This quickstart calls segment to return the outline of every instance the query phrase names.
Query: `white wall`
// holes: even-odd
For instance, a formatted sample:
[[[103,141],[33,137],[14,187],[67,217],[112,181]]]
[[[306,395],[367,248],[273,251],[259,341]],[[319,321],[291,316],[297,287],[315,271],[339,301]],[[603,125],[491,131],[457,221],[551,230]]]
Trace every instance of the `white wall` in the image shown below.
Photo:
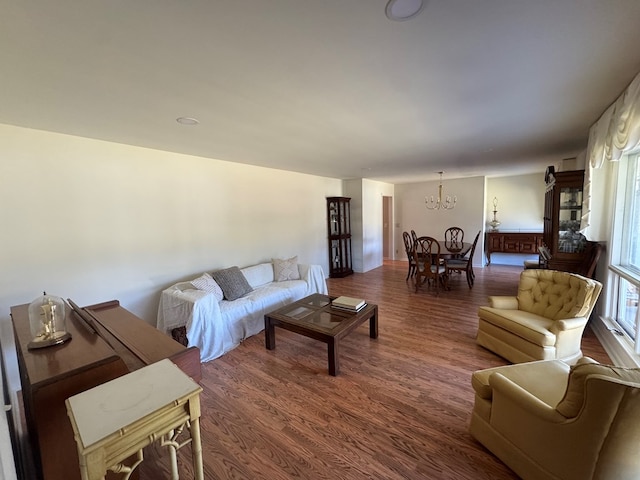
[[[532,174],[487,178],[487,192],[485,204],[486,221],[485,226],[487,232],[491,229],[489,223],[493,218],[493,199],[497,198],[496,218],[502,224],[498,226],[498,231],[509,232],[543,232],[544,203],[545,191],[544,172]],[[531,255],[500,253],[492,253],[491,258],[493,264],[502,264],[522,266],[525,260],[537,260],[539,255]]]
[[[326,219],[326,197],[342,195],[341,180],[244,165],[4,125],[0,125],[0,241],[0,320],[8,319],[10,306],[30,302],[45,290],[84,305],[118,298],[123,306],[154,325],[160,291],[178,280],[192,278],[202,272],[233,265],[244,266],[278,257],[298,255],[300,262],[321,264],[328,275]]]
[[[414,183],[395,186],[395,214],[394,225],[395,259],[406,259],[402,237],[402,231],[415,230],[418,236],[427,235],[440,239],[444,239],[444,231],[451,226],[459,226],[465,230],[465,241],[472,242],[479,230],[484,231],[485,211],[485,177],[460,178],[462,179],[443,180],[444,195],[455,194],[457,198],[457,206],[451,210],[428,210],[425,206],[425,196],[436,195],[439,181]],[[478,266],[483,265],[484,238],[482,234],[477,245],[473,263]]]
[[[353,253],[352,265],[355,272],[365,272],[381,266],[383,262],[383,196],[393,196],[395,185],[366,179],[354,179],[344,181],[344,188],[345,196],[351,197],[351,217],[352,249]]]
[[[487,192],[485,209],[486,213],[486,230],[490,229],[489,223],[493,218],[493,200],[497,197],[497,218],[501,223],[499,230],[504,231],[543,232],[544,203],[545,191],[544,172],[525,175],[487,178]]]
[[[394,193],[394,185],[386,183],[365,179],[363,182],[363,241],[362,245],[363,253],[363,271],[365,272],[383,265],[383,236],[384,232],[383,219],[383,197],[388,196],[393,197]]]
[[[455,209],[434,211],[426,209],[424,202],[424,196],[436,195],[439,181],[425,182],[395,186],[395,217],[394,221],[395,259],[406,259],[402,239],[402,232],[414,229],[418,235],[430,235],[438,238],[443,237],[445,229],[451,226],[461,226],[465,232],[465,241],[472,242],[479,229],[483,232],[478,242],[474,259],[474,266],[483,266],[485,262],[484,249],[484,232],[490,229],[488,223],[493,217],[493,198],[498,198],[497,217],[501,224],[499,229],[505,231],[543,231],[544,194],[545,190],[544,172],[533,174],[491,178],[479,177],[443,180],[444,194],[457,195],[457,204]],[[538,258],[535,256],[500,254],[492,254],[492,263],[522,265],[524,260]]]
[[[343,181],[343,188],[344,196],[351,198],[350,205],[350,222],[351,236],[352,258],[352,267],[355,272],[363,272],[363,251],[362,247],[363,243],[363,196],[362,178]]]

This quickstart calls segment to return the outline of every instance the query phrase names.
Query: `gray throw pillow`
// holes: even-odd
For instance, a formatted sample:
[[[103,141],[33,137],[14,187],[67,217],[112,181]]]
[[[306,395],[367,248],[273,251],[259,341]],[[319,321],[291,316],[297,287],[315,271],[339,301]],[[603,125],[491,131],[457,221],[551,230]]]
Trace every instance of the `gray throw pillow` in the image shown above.
[[[223,291],[224,297],[227,300],[232,301],[245,295],[253,290],[237,265],[229,268],[212,272],[211,276]]]

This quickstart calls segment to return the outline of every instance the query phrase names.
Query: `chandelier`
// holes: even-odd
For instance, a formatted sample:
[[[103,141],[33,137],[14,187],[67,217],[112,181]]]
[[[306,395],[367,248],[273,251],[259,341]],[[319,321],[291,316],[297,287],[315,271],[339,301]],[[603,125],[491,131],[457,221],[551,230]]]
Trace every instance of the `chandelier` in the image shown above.
[[[443,170],[439,172],[440,177],[440,181],[438,189],[438,194],[436,199],[433,195],[429,197],[425,197],[425,204],[427,209],[432,210],[437,210],[441,209],[445,210],[452,209],[456,206],[457,198],[455,195],[447,195],[443,200],[443,191],[442,178]]]

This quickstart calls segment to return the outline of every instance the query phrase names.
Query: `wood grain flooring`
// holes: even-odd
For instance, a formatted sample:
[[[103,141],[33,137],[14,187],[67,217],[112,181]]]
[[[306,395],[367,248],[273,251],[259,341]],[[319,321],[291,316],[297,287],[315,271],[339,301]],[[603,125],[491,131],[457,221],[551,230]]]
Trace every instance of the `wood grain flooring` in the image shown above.
[[[340,353],[340,375],[334,378],[327,373],[327,345],[287,331],[276,329],[277,349],[270,351],[264,348],[264,332],[246,340],[239,347],[220,358],[203,365],[202,421],[201,425],[206,479],[439,479],[514,479],[518,477],[469,435],[468,426],[473,405],[473,392],[470,381],[473,370],[507,364],[503,359],[475,344],[478,306],[486,304],[487,295],[515,294],[520,267],[494,265],[477,270],[474,288],[469,290],[464,275],[454,276],[450,282],[451,290],[436,295],[425,289],[416,294],[410,281],[406,284],[407,262],[385,262],[384,266],[364,274],[328,280],[330,294],[361,297],[379,306],[379,339],[370,339],[366,322],[343,341]],[[147,460],[140,469],[141,480],[169,479],[167,458],[151,448],[145,452]],[[601,362],[611,362],[589,328],[583,338],[583,352]],[[181,479],[193,478],[189,447],[179,454]]]

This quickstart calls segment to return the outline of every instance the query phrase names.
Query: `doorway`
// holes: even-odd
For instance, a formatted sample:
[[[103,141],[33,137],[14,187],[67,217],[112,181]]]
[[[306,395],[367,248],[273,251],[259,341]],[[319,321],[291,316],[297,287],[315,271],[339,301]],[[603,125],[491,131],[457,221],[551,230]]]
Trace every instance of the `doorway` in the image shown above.
[[[383,196],[382,199],[383,203],[382,208],[383,216],[382,220],[383,230],[382,234],[383,246],[383,260],[393,260],[393,232],[392,223],[393,215],[392,216],[393,209],[393,197],[389,196]]]

